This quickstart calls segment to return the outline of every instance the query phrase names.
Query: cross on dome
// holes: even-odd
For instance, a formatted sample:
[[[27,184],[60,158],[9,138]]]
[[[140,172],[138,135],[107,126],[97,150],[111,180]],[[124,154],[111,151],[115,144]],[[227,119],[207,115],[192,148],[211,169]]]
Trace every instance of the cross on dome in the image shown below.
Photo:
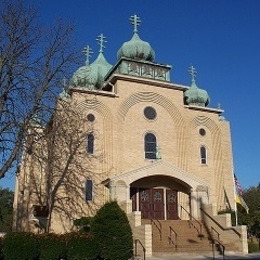
[[[86,63],[85,61],[86,65],[89,65],[89,59],[91,56],[91,54],[93,54],[92,50],[89,46],[88,44],[85,48],[84,46],[83,52],[86,56]]]
[[[197,72],[194,66],[192,65],[189,69],[189,74],[191,75],[192,79],[192,81],[195,81],[195,79]]]
[[[65,89],[67,85],[67,79],[64,77],[62,81],[63,87]]]
[[[104,50],[105,46],[104,44],[108,41],[105,40],[106,38],[103,34],[102,32],[97,38],[98,39],[96,39],[100,47],[99,52],[99,53],[103,53],[103,48]]]
[[[137,33],[138,31],[137,26],[140,26],[141,22],[140,17],[136,16],[138,15],[134,15],[129,18],[129,19],[132,25],[133,23],[134,27],[134,33]]]

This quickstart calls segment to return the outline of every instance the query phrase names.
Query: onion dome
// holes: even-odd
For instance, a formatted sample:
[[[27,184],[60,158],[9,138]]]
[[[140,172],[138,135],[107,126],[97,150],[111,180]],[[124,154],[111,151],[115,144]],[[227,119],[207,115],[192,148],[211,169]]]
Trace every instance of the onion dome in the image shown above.
[[[119,50],[117,54],[118,61],[121,58],[128,58],[136,60],[148,61],[153,62],[155,58],[155,53],[153,49],[149,43],[145,41],[141,40],[138,34],[137,26],[139,26],[141,22],[140,18],[136,15],[130,17],[130,21],[134,26],[134,33],[132,39],[129,41],[125,42]]]
[[[198,88],[195,82],[196,71],[194,67],[192,65],[189,71],[192,77],[191,84],[190,88],[184,92],[184,103],[187,105],[191,105],[202,106],[204,107],[208,105],[210,100],[209,96],[206,90],[205,90]]]
[[[95,61],[91,64],[89,64],[89,58],[92,52],[88,45],[85,49],[84,47],[84,54],[85,52],[87,58],[85,66],[80,67],[74,74],[71,81],[72,85],[76,86],[77,87],[82,87],[86,88],[90,90],[96,89],[100,89],[103,85],[104,79],[105,76],[112,67],[112,65],[107,62],[103,54],[103,49],[105,48],[104,44],[106,41],[105,42],[105,38],[102,33],[98,38],[97,40],[100,46],[99,54]]]

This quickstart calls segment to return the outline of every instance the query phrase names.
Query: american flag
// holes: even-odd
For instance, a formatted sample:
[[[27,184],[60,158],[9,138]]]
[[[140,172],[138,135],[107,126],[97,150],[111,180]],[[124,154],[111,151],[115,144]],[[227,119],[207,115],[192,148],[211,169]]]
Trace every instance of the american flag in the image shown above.
[[[237,203],[244,207],[248,215],[249,211],[249,208],[244,200],[242,196],[243,194],[243,190],[235,174],[234,175],[234,179],[236,191],[236,197],[235,195],[236,199],[235,197]]]
[[[234,173],[234,178],[235,184],[237,195],[242,196],[243,194],[243,190],[235,174]]]

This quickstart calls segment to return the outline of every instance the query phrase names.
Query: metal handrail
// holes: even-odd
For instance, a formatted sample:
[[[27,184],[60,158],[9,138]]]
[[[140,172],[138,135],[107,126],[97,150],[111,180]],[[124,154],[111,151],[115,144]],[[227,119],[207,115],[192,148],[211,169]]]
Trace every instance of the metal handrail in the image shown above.
[[[225,247],[220,241],[216,239],[212,239],[212,244],[211,242],[212,248],[213,260],[216,259],[215,256],[215,247],[213,247],[217,244],[218,244],[222,247],[223,251],[223,255],[222,253],[223,259],[225,259]]]
[[[215,228],[211,226],[211,233],[213,233],[213,230],[217,235],[219,241],[220,238],[220,234]]]
[[[202,233],[202,223],[198,221],[195,217],[193,217],[191,213],[186,210],[183,206],[179,206],[181,207],[181,210],[183,210],[188,214],[190,218],[189,221],[190,225],[192,225],[197,231],[200,236]],[[199,224],[199,231],[198,229],[191,221],[193,220]]]
[[[227,228],[225,228],[218,222],[213,218],[202,208],[200,208],[201,211],[216,224],[220,229],[224,231],[229,230],[231,230],[239,236],[239,238],[241,238],[241,234],[235,229],[231,227]]]
[[[162,226],[161,222],[157,219],[155,218],[151,218],[151,223],[155,225],[155,226],[159,232],[160,236],[160,240],[162,240]],[[159,227],[158,225],[159,223]]]
[[[172,243],[175,247],[176,251],[177,249],[177,239],[178,235],[176,231],[171,227],[173,226],[169,226],[170,232],[169,240],[169,244]],[[175,241],[173,241],[172,237],[172,233],[174,233]]]
[[[143,250],[143,260],[145,260],[146,254],[146,250],[142,243],[139,239],[135,239],[135,257],[139,256],[138,255],[137,251],[137,247],[138,243],[140,244]]]

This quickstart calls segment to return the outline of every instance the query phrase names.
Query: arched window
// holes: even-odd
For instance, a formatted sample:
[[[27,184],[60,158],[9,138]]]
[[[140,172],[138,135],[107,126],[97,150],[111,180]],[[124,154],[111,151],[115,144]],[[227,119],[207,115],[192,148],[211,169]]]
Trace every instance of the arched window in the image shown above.
[[[156,149],[157,145],[156,142],[156,137],[155,135],[151,133],[147,133],[145,136],[145,141],[144,139],[145,145],[145,158],[148,159],[156,159]]]
[[[200,149],[201,164],[207,164],[207,151],[205,146],[201,146]]]
[[[94,137],[93,133],[89,133],[88,135],[87,133],[87,153],[89,154],[93,154],[94,150]]]

